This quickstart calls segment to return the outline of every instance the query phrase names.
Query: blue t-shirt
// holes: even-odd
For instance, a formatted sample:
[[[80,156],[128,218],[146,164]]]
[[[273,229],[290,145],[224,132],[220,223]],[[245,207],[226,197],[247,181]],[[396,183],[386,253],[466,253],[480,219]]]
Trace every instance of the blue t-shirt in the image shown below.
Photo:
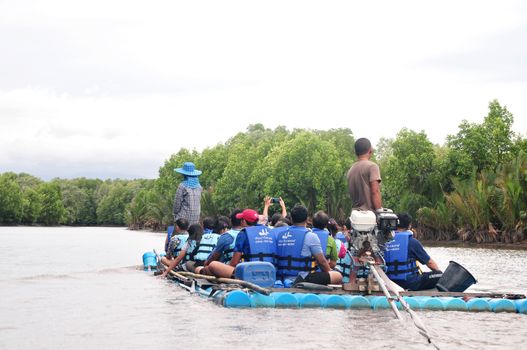
[[[250,255],[250,247],[248,237],[246,232],[243,228],[238,234],[236,238],[235,243],[234,252],[240,252],[245,256]]]
[[[416,239],[412,237],[409,238],[408,247],[408,258],[418,260],[421,264],[425,265],[429,262],[430,258],[428,254],[424,249],[421,243]]]
[[[322,249],[320,240],[317,234],[313,232],[309,231],[310,232],[307,232],[305,236],[301,253],[302,256],[305,257],[313,256],[317,254],[322,253]]]
[[[216,252],[221,254],[222,253],[229,248],[230,245],[234,240],[231,234],[227,233],[223,233],[219,238],[215,247],[211,253],[212,254]]]

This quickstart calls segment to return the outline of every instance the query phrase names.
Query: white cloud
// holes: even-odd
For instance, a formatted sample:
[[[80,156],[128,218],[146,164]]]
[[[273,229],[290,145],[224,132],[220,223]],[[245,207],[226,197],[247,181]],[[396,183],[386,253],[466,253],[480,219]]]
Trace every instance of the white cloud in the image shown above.
[[[524,98],[527,81],[509,78],[525,73],[525,52],[517,39],[525,36],[524,15],[526,7],[521,1],[485,2],[480,1],[428,3],[420,1],[363,3],[359,2],[198,2],[161,1],[156,3],[109,1],[71,2],[66,1],[28,2],[6,1],[0,4],[0,30],[8,35],[0,36],[0,121],[0,171],[26,171],[39,176],[155,177],[164,160],[182,147],[201,149],[224,141],[250,124],[261,123],[268,127],[283,125],[293,128],[351,128],[356,136],[370,137],[374,142],[382,136],[391,138],[402,126],[425,131],[433,142],[442,143],[447,134],[455,133],[462,118],[479,122],[487,112],[487,103],[497,97],[516,117],[515,129],[520,132],[527,131],[527,102]],[[497,51],[508,53],[501,56],[489,55]],[[501,65],[492,65],[491,59],[497,58]],[[488,79],[504,75],[509,79]],[[478,59],[487,53],[489,60]]]

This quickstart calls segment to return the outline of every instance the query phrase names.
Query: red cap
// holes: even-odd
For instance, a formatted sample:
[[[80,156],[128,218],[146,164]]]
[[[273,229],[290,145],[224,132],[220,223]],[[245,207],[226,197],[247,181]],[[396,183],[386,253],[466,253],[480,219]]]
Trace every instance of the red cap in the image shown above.
[[[236,218],[239,219],[243,219],[249,222],[257,222],[259,217],[257,212],[255,210],[249,209],[244,209],[243,212],[236,214]]]

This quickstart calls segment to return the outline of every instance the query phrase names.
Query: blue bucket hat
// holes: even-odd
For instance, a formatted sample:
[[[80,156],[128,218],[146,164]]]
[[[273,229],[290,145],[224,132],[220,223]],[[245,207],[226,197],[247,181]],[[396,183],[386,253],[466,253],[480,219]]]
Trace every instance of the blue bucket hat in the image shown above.
[[[176,168],[175,171],[184,175],[191,176],[198,176],[202,174],[202,171],[198,170],[195,169],[195,167],[194,163],[190,162],[185,162],[182,168]]]

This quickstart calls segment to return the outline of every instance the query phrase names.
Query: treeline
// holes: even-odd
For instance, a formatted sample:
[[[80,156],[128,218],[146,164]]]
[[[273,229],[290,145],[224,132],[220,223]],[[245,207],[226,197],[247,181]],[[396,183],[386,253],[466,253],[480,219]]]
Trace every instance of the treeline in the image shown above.
[[[312,212],[320,209],[341,220],[349,215],[351,203],[347,191],[346,172],[354,161],[354,137],[351,129],[334,129],[326,131],[299,129],[289,131],[284,126],[271,130],[257,123],[223,143],[199,152],[185,148],[171,156],[159,170],[159,177],[155,180],[98,180],[80,179],[66,180],[56,179],[46,183],[26,174],[6,173],[0,176],[0,222],[7,224],[57,224],[90,225],[94,224],[127,225],[131,228],[164,229],[172,220],[172,203],[177,186],[183,178],[173,170],[187,161],[193,161],[203,172],[200,181],[204,189],[202,197],[202,215],[226,214],[234,207],[249,207],[261,209],[264,196],[282,197],[289,207],[300,202]],[[512,132],[513,115],[496,101],[491,101],[487,115],[481,123],[462,122],[456,135],[449,135],[444,145],[434,145],[423,132],[401,129],[395,138],[379,140],[375,155],[383,176],[382,189],[384,207],[411,213],[416,218],[420,238],[442,240],[458,239],[480,242],[517,242],[527,237],[527,140]]]
[[[18,224],[33,225],[31,224],[52,225],[64,224],[69,225],[127,225],[126,209],[139,191],[152,185],[154,180],[105,180],[80,178],[76,179],[54,179],[48,182],[44,182],[38,178],[25,173],[17,174],[9,172],[0,175],[0,223],[9,225]]]
[[[496,100],[489,103],[489,111],[482,123],[470,123],[463,120],[456,135],[448,135],[446,144],[442,146],[432,145],[424,132],[417,133],[406,129],[401,130],[394,139],[380,141],[380,164],[384,178],[383,195],[388,206],[414,214],[418,224],[418,233],[421,238],[432,240],[458,240],[478,242],[518,242],[527,238],[527,139],[523,138],[512,131],[513,115]]]

